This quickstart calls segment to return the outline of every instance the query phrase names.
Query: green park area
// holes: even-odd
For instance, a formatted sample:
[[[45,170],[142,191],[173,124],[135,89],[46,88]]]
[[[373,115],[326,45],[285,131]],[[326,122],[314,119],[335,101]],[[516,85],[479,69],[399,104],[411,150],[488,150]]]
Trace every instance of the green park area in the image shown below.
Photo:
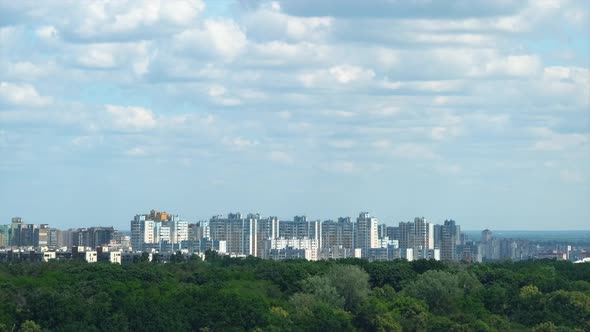
[[[448,263],[428,260],[375,262],[356,259],[321,261],[276,261],[253,258],[227,258],[208,251],[206,260],[173,255],[169,263],[141,262],[125,265],[102,263],[91,264],[75,261],[54,261],[47,263],[26,263],[0,264],[0,331],[311,331],[590,331],[590,264],[573,264],[565,261],[541,260],[476,264]]]

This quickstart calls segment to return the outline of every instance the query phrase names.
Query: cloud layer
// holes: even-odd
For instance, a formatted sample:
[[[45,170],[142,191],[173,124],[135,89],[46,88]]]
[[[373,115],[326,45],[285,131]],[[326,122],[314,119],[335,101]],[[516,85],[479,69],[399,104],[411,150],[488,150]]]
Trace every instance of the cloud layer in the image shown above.
[[[305,213],[318,218],[331,218],[369,208],[387,224],[425,214],[435,221],[452,216],[468,228],[587,228],[590,210],[585,204],[590,198],[590,138],[589,9],[579,1],[484,1],[475,6],[470,1],[432,2],[376,1],[369,7],[356,1],[302,1],[209,2],[197,1],[112,1],[87,3],[51,1],[38,5],[26,2],[2,2],[0,13],[0,104],[1,200],[7,204],[0,217],[6,222],[13,214],[40,219],[43,211],[64,218],[61,209],[72,209],[72,217],[51,222],[73,225],[94,206],[109,205],[117,216],[111,223],[126,229],[126,218],[145,209],[161,207],[195,218],[237,209],[282,215]],[[87,224],[100,223],[102,219],[91,216]]]

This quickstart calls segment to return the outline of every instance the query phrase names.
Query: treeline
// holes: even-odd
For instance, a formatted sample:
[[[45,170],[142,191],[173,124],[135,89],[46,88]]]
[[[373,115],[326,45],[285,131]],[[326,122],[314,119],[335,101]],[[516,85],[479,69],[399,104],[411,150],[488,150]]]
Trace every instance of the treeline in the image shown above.
[[[105,263],[91,264],[73,261],[41,263],[0,264],[0,331],[276,331],[590,331],[590,264],[574,264],[567,262],[543,260],[486,264],[448,264],[436,261],[413,261],[371,262],[355,259],[313,262],[301,260],[279,262],[254,258],[239,259],[223,257],[208,252],[207,261],[202,261],[196,257],[186,260],[181,256],[173,256],[169,263],[143,262],[122,266]]]

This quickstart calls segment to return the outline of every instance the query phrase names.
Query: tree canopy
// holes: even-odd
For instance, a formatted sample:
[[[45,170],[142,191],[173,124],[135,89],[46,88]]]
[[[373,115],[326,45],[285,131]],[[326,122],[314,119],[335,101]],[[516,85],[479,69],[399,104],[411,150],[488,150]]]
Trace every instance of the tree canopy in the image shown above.
[[[310,262],[303,260],[275,261],[252,258],[229,258],[208,253],[206,260],[185,258],[177,253],[173,263],[141,260],[128,265],[94,264],[72,261],[52,261],[48,263],[22,263],[0,264],[0,331],[306,331],[590,331],[590,264],[579,264],[550,260],[477,264],[449,264],[431,261],[405,261],[375,262],[353,259]]]

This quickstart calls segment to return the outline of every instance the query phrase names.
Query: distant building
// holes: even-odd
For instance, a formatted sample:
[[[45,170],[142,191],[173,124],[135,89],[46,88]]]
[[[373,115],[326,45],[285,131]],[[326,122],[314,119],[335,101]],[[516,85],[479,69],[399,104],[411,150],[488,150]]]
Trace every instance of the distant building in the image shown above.
[[[152,249],[171,250],[175,248],[179,248],[181,243],[189,239],[189,226],[188,222],[181,219],[176,215],[169,214],[169,213],[152,210],[150,214],[136,215],[131,222],[131,246],[134,251],[143,251]]]
[[[399,247],[403,249],[413,249],[414,253],[420,250],[431,249],[435,249],[434,232],[434,225],[425,221],[425,217],[416,217],[413,222],[400,222],[398,228],[391,228],[390,232],[394,239],[399,240]]]
[[[456,261],[460,260],[460,256],[457,252],[457,245],[461,243],[460,238],[460,228],[454,220],[445,220],[442,228],[441,251],[441,259],[447,261]]]
[[[258,221],[256,215],[250,215],[244,219],[240,213],[229,213],[226,219],[220,216],[213,216],[209,222],[209,229],[211,240],[225,241],[227,248],[228,255],[242,256],[246,256],[250,255],[257,256],[258,243],[257,232]]]
[[[113,227],[93,227],[89,228],[81,228],[76,230],[72,232],[72,246],[80,246],[92,248],[108,245],[111,241],[115,232]]]
[[[339,221],[327,220],[322,223],[322,248],[329,249],[325,252],[337,251],[343,249],[350,254],[355,247],[354,243],[355,237],[355,224],[352,222],[350,217],[342,217],[337,219]]]
[[[361,212],[358,217],[355,226],[355,249],[361,249],[361,257],[366,257],[369,253],[369,249],[378,247],[378,223],[377,218],[373,217],[367,212]]]
[[[278,218],[273,216],[266,218],[262,218],[261,219],[259,215],[255,215],[258,223],[257,228],[257,244],[256,256],[262,258],[268,258],[268,248],[265,247],[265,241],[273,240],[279,238],[280,222]]]
[[[279,236],[285,238],[303,238],[316,239],[321,246],[322,223],[318,220],[308,220],[306,216],[295,216],[292,221],[287,221],[281,220],[279,223]]]
[[[319,241],[316,239],[310,239],[305,237],[301,238],[284,238],[280,238],[271,240],[266,240],[266,247],[269,252],[282,255],[280,250],[286,250],[288,251],[294,249],[299,250],[303,250],[305,257],[296,257],[299,258],[305,258],[309,260],[317,260],[319,251]]]

